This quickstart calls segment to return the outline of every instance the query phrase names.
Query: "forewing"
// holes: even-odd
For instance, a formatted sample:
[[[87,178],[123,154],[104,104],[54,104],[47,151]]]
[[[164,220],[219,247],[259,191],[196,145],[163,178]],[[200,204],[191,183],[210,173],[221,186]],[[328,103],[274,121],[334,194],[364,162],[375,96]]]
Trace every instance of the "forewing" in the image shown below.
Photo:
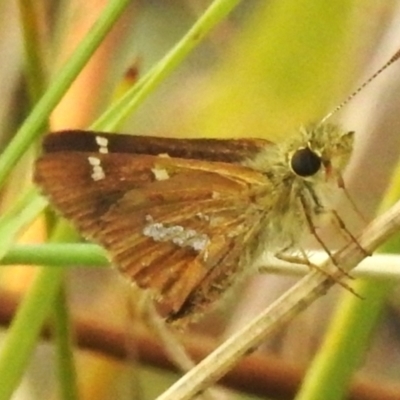
[[[68,150],[46,153],[37,161],[35,179],[59,211],[75,224],[83,235],[96,241],[108,250],[112,259],[121,271],[141,287],[151,289],[167,315],[180,315],[187,299],[195,293],[210,276],[210,272],[226,264],[229,270],[238,266],[241,250],[251,236],[263,212],[254,200],[258,192],[268,190],[269,183],[263,175],[248,168],[226,163],[197,161],[153,155],[104,153]]]

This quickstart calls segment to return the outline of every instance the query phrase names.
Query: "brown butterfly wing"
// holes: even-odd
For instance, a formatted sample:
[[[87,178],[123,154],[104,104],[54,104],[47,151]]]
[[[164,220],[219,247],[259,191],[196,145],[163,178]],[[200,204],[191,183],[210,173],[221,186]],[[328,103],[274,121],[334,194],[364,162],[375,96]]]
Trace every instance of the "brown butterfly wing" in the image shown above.
[[[121,271],[141,287],[151,289],[167,315],[172,319],[195,312],[194,304],[209,304],[228,282],[226,277],[234,274],[247,243],[255,235],[264,212],[254,199],[258,191],[268,190],[269,182],[262,174],[241,166],[225,163],[197,161],[148,155],[108,154],[69,151],[44,154],[37,162],[35,180],[65,217],[71,220],[84,235],[98,242],[109,251],[113,260]],[[195,232],[204,242],[204,247],[194,246],[190,241],[182,242],[180,234],[173,234],[175,227],[182,227],[185,232]],[[90,156],[99,160],[104,176],[97,180],[93,180],[93,166],[89,161]],[[167,231],[171,237],[167,240],[162,240],[157,236]],[[145,234],[148,230],[158,226],[155,235]],[[162,172],[162,180],[157,172]]]

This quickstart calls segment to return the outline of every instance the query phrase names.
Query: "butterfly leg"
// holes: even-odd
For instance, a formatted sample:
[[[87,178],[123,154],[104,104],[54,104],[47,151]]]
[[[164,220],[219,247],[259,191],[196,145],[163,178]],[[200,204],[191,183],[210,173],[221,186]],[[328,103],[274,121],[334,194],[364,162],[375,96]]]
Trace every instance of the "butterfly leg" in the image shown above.
[[[357,239],[350,231],[346,226],[343,220],[335,210],[331,210],[327,211],[331,216],[331,222],[337,226],[340,233],[345,240],[349,240],[356,244],[361,251],[366,255],[364,256],[371,256],[372,254],[370,253],[362,247],[359,243]]]
[[[312,218],[312,214],[306,201],[304,197],[300,195],[299,199],[304,213],[305,220],[309,230],[312,235],[317,241],[333,263],[341,273],[349,278],[352,278],[350,274],[339,266],[333,254],[324,241],[317,232],[316,227]],[[333,210],[328,211],[333,213]]]
[[[353,288],[341,280],[338,276],[327,271],[316,264],[312,263],[307,255],[305,249],[299,248],[300,255],[289,254],[288,251],[292,248],[291,244],[283,249],[273,255],[279,260],[284,261],[290,263],[296,264],[305,265],[311,269],[314,269],[322,273],[328,277],[333,280],[344,288],[358,297],[360,297],[354,290]],[[341,268],[339,271],[342,272]],[[262,271],[262,268],[259,269]]]

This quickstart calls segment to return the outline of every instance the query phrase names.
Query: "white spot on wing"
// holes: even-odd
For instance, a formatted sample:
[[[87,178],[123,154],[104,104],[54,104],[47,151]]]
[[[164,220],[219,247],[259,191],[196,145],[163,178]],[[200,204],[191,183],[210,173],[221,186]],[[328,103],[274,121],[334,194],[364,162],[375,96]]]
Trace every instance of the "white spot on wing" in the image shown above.
[[[156,180],[159,181],[166,180],[170,178],[170,177],[166,169],[156,167],[152,169],[151,170]]]
[[[210,240],[207,234],[200,233],[193,229],[186,228],[180,225],[166,226],[162,223],[155,222],[151,216],[147,214],[146,219],[148,223],[143,229],[143,235],[152,239],[157,242],[166,242],[170,241],[180,247],[191,247],[194,251],[200,252],[207,248]]]
[[[207,215],[201,212],[200,212],[196,214],[196,217],[200,220],[208,222],[210,221],[210,217]]]
[[[108,149],[108,142],[109,142],[107,138],[101,136],[97,136],[96,135],[95,140],[99,147],[99,152],[103,154],[107,154],[109,152]]]
[[[101,165],[101,161],[99,158],[90,156],[89,155],[88,160],[89,163],[92,167],[92,172],[91,176],[94,181],[98,181],[104,179],[105,177],[105,173]]]

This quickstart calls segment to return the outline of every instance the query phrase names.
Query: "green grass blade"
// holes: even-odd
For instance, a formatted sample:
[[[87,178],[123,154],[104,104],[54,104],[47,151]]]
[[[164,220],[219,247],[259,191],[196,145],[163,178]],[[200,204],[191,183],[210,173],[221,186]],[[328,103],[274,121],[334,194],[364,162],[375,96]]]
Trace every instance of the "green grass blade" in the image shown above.
[[[8,175],[17,162],[27,149],[32,142],[40,133],[40,131],[45,125],[51,112],[57,104],[83,67],[122,13],[126,7],[130,4],[130,0],[110,0],[88,34],[85,36],[73,55],[57,75],[57,79],[51,84],[49,88],[20,128],[10,143],[0,157],[0,188],[3,185]]]
[[[74,360],[72,333],[69,313],[65,290],[65,285],[62,285],[54,302],[53,322],[52,326],[54,327],[57,359],[57,369],[60,387],[61,399],[66,400],[77,400],[79,399],[77,378]]]
[[[17,312],[4,340],[2,349],[0,355],[0,374],[1,378],[0,393],[0,400],[9,400],[20,381],[26,368],[32,353],[36,345],[37,338],[45,320],[48,316],[53,302],[62,282],[64,274],[62,269],[43,268],[38,271],[37,276]]]
[[[115,130],[130,114],[134,112],[150,93],[152,93],[165,78],[176,69],[176,68],[186,57],[204,38],[212,29],[228,15],[241,0],[215,0],[204,13],[195,23],[188,32],[170,51],[160,62],[156,65],[130,90],[94,123],[90,129],[110,131]]]
[[[37,192],[33,187],[22,196],[18,199],[16,203],[0,217],[0,261],[5,254],[6,254],[10,247],[15,241],[20,232],[34,220],[41,211],[43,211],[47,203],[45,199],[37,194]]]

